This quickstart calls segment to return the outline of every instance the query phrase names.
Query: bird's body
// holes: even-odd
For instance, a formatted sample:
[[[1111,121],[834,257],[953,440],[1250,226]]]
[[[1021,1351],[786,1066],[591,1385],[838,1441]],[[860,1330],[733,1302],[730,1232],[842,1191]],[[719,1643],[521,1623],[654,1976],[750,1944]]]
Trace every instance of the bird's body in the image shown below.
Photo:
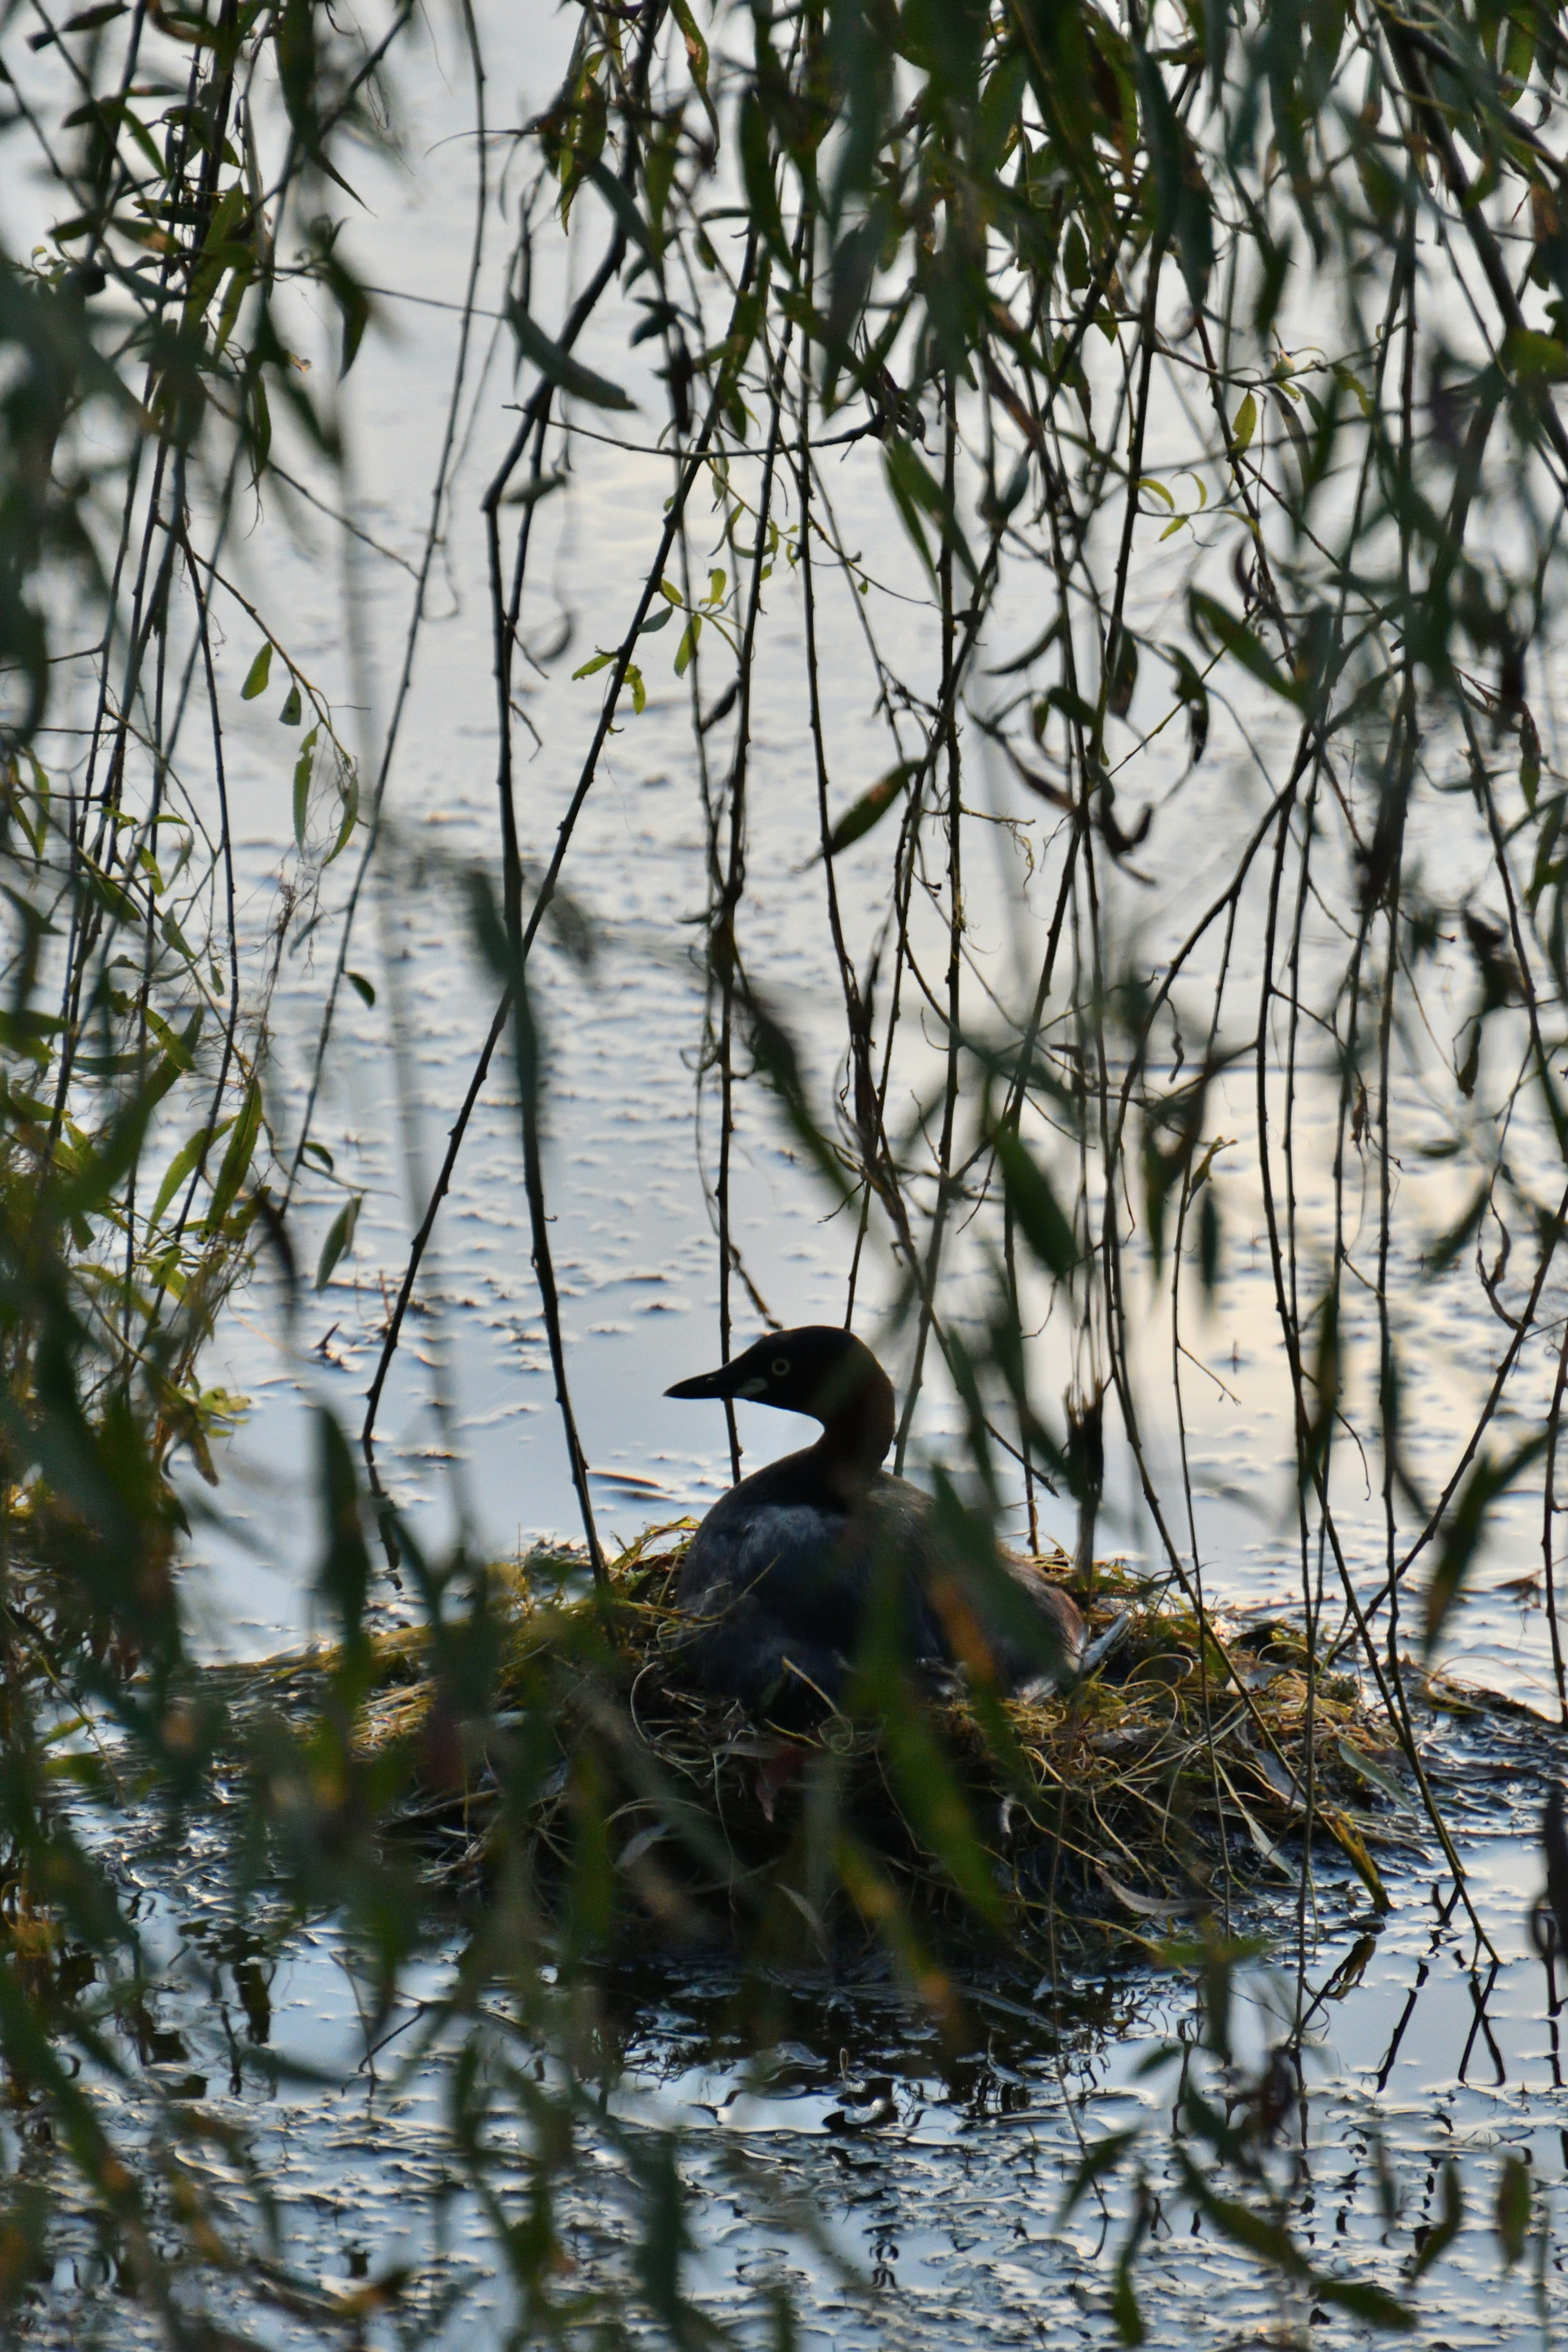
[[[683,1562],[677,1599],[698,1623],[693,1653],[703,1686],[782,1720],[806,1717],[838,1701],[875,1594],[894,1614],[899,1651],[910,1661],[963,1662],[1008,1692],[1035,1678],[1064,1679],[1075,1668],[1082,1640],[1082,1618],[1070,1598],[1031,1565],[994,1551],[978,1562],[945,1539],[933,1497],[880,1467],[894,1435],[892,1384],[862,1341],[823,1326],[771,1336],[716,1373],[676,1385],[672,1396],[746,1398],[810,1414],[823,1424],[818,1443],[770,1465],[733,1487],[704,1518]]]

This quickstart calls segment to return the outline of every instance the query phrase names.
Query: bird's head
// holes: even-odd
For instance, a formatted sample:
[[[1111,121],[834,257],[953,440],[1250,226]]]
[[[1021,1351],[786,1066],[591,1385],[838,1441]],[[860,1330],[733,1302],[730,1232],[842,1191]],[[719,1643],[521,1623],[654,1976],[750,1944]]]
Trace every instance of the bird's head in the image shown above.
[[[719,1370],[675,1383],[665,1393],[675,1399],[748,1401],[803,1414],[821,1422],[830,1437],[839,1432],[873,1467],[884,1456],[893,1437],[893,1389],[875,1357],[857,1336],[835,1327],[811,1326],[767,1335]]]

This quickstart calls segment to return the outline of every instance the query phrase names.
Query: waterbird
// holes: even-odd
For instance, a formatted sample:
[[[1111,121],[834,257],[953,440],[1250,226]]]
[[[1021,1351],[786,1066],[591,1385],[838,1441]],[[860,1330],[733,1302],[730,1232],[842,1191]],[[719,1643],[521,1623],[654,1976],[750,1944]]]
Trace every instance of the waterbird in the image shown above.
[[[1034,1681],[1068,1682],[1083,1664],[1084,1622],[1071,1597],[1030,1562],[988,1545],[979,1558],[944,1527],[933,1496],[881,1467],[894,1438],[894,1388],[871,1349],[856,1335],[834,1327],[811,1326],[767,1335],[719,1370],[674,1383],[665,1394],[679,1400],[747,1400],[809,1416],[821,1425],[816,1443],[771,1464],[737,1483],[705,1516],[688,1549],[677,1583],[677,1601],[698,1623],[692,1657],[701,1685],[781,1724],[801,1724],[836,1706],[854,1657],[873,1586],[889,1593],[906,1659],[956,1664],[1009,1694]]]

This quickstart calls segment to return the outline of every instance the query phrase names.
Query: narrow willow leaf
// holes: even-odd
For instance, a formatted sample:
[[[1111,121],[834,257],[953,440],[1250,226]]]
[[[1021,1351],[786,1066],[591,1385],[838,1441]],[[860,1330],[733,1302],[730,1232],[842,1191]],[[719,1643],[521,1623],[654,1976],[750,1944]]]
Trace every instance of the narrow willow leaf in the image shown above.
[[[988,1856],[979,1837],[967,1798],[922,1709],[904,1696],[883,1707],[881,1734],[894,1790],[917,1837],[946,1873],[953,1885],[982,1919],[996,1925],[1001,1917],[1000,1903]]]
[[[1061,2227],[1071,2216],[1084,2194],[1115,2168],[1142,2135],[1142,2126],[1134,2125],[1113,2132],[1088,2146],[1070,2179],[1056,2216],[1056,2226]]]
[[[359,819],[360,791],[357,767],[353,761],[340,755],[338,782],[341,805],[341,813],[338,832],[324,864],[330,865],[341,853],[352,836]]]
[[[206,1222],[209,1232],[215,1232],[228,1213],[250,1169],[261,1126],[262,1097],[258,1082],[253,1076],[248,1083],[244,1104],[233,1121],[229,1139],[214,1189]]]
[[[1506,2267],[1511,2269],[1524,2252],[1532,2204],[1532,2179],[1531,2167],[1521,2155],[1511,2151],[1506,2157],[1499,2183],[1495,2211],[1495,2224]]]
[[[290,727],[298,726],[302,716],[302,699],[298,681],[292,681],[279,713],[279,723]]]
[[[1284,699],[1300,707],[1303,699],[1302,689],[1280,667],[1243,621],[1212,596],[1195,589],[1188,599],[1194,630],[1202,644],[1218,646],[1240,662],[1253,676]]]
[[[1130,2233],[1118,2259],[1114,2284],[1110,2303],[1110,2312],[1120,2343],[1130,2347],[1141,2347],[1147,2340],[1147,2328],[1139,2305],[1133,2278],[1133,2267],[1142,2237],[1142,2231],[1134,2228]]]
[[[1416,2312],[1372,2282],[1343,2280],[1318,2273],[1312,2280],[1311,2293],[1315,2300],[1347,2312],[1372,2326],[1404,2334],[1412,2331],[1416,2324]]]
[[[273,648],[271,641],[267,640],[262,646],[253,660],[241,689],[242,698],[247,700],[256,699],[264,692],[268,682]]]
[[[1078,1265],[1080,1254],[1071,1224],[1060,1208],[1049,1180],[1014,1129],[1006,1124],[994,1134],[993,1144],[1001,1171],[1007,1202],[1035,1255],[1051,1274],[1062,1279]]]
[[[653,244],[650,230],[628,189],[600,161],[588,163],[584,174],[601,195],[631,241],[645,254],[653,255]]]
[[[603,409],[631,412],[637,405],[622,387],[595,373],[578,361],[545,332],[515,299],[508,303],[507,316],[521,352],[547,379],[570,396]]]
[[[540,502],[562,486],[567,478],[563,472],[553,471],[527,481],[520,486],[507,492],[499,503],[508,508],[531,507]]]
[[[376,992],[372,984],[365,976],[355,971],[347,970],[346,977],[366,1005],[373,1008],[376,1003]],[[329,1159],[328,1165],[331,1164]]]
[[[1412,2272],[1413,2282],[1420,2280],[1436,2263],[1458,2233],[1463,2219],[1463,2198],[1457,2167],[1450,2157],[1445,2162],[1440,2180],[1441,2211],[1439,2220],[1428,2227],[1420,2243]]]
[[[672,0],[672,12],[683,36],[693,80],[716,139],[718,131],[717,118],[708,89],[709,48],[698,27],[689,0]]]
[[[580,680],[596,673],[611,664],[615,658],[614,652],[601,649],[571,674],[573,681]]]
[[[674,667],[676,677],[684,676],[696,651],[702,627],[702,616],[695,612],[689,617],[675,655]]]
[[[187,1180],[204,1155],[218,1139],[233,1126],[233,1115],[214,1127],[199,1129],[175,1155],[165,1173],[151,1213],[151,1223],[154,1228],[158,1225],[174,1195]]]
[[[1528,809],[1534,814],[1542,769],[1542,750],[1538,728],[1529,709],[1526,705],[1521,711],[1520,725],[1521,766],[1520,771],[1521,786]]]
[[[355,1194],[343,1203],[329,1230],[319,1256],[314,1287],[319,1294],[326,1289],[336,1266],[352,1244],[363,1194]]]
[[[1249,390],[1239,407],[1232,426],[1232,456],[1240,457],[1249,446],[1255,432],[1258,411],[1254,394]]]
[[[305,854],[310,788],[319,727],[313,727],[303,740],[295,764],[293,782],[293,830],[298,848],[301,854]]]
[[[856,800],[833,826],[828,842],[828,856],[834,856],[864,836],[877,824],[924,764],[918,761],[908,761],[896,764]]]
[[[1459,1597],[1482,1541],[1488,1515],[1509,1486],[1545,1450],[1549,1433],[1542,1429],[1501,1459],[1486,1450],[1475,1463],[1448,1515],[1438,1555],[1424,1597],[1423,1655],[1429,1661],[1437,1645],[1448,1617]]]
[[[1393,1774],[1375,1760],[1363,1755],[1343,1737],[1337,1743],[1340,1758],[1355,1774],[1400,1810],[1408,1814],[1415,1814],[1416,1810]]]
[[[1130,708],[1137,679],[1139,660],[1136,640],[1125,627],[1119,627],[1108,680],[1106,700],[1109,715],[1124,719]]]

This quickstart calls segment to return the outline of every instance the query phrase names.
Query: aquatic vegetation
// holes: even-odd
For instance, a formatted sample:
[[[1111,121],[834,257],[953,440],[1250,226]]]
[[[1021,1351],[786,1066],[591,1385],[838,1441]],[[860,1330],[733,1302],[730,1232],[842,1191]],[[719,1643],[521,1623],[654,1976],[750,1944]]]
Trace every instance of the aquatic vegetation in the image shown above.
[[[961,1676],[901,1675],[889,1694],[870,1664],[854,1696],[817,1731],[783,1733],[696,1687],[688,1657],[696,1624],[674,1598],[685,1543],[660,1530],[608,1567],[612,1609],[561,1592],[548,1558],[498,1575],[503,1654],[496,1688],[500,1722],[552,1724],[555,1758],[525,1816],[508,1802],[505,1727],[447,1784],[431,1784],[425,1763],[439,1693],[418,1631],[382,1639],[358,1738],[370,1756],[402,1751],[413,1779],[395,1814],[401,1830],[439,1833],[430,1868],[445,1886],[480,1892],[500,1845],[528,1850],[540,1882],[570,1869],[588,1754],[606,1808],[605,1867],[622,1874],[632,1902],[616,1932],[640,1940],[649,1924],[678,1941],[745,1940],[766,1909],[768,1948],[779,1958],[793,1925],[804,1961],[871,1935],[890,1895],[911,1919],[1043,1959],[1059,1938],[1082,1950],[1162,1940],[1172,1922],[1229,1911],[1263,1870],[1294,1883],[1304,1837],[1337,1843],[1378,1909],[1387,1901],[1369,1848],[1407,1838],[1411,1807],[1392,1750],[1354,1676],[1323,1677],[1308,1709],[1307,1653],[1299,1630],[1277,1622],[1205,1626],[1144,1574],[1101,1562],[1089,1622],[1109,1651],[1074,1689],[973,1704]],[[934,1809],[896,1717],[920,1700],[950,1805]],[[308,1685],[322,1670],[311,1660],[264,1669],[263,1688]],[[835,1926],[824,1901],[830,1886],[842,1916]]]

